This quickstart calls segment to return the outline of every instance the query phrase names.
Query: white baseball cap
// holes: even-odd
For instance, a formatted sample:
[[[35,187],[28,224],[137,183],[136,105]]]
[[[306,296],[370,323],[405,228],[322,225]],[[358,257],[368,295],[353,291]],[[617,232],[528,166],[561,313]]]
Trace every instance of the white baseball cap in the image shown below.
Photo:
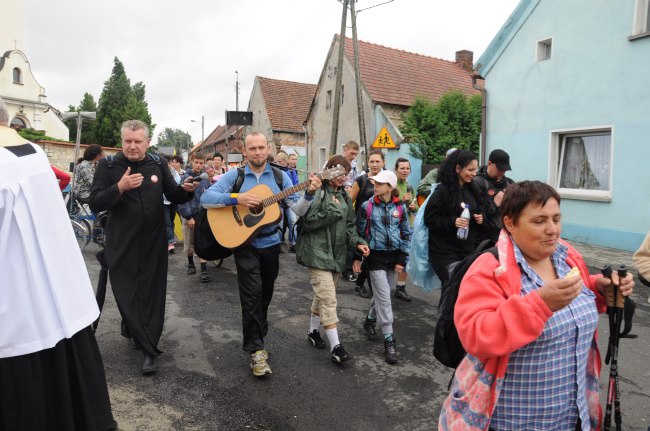
[[[374,176],[368,178],[376,182],[388,184],[393,188],[395,188],[397,183],[397,178],[394,172],[390,170],[383,170]]]

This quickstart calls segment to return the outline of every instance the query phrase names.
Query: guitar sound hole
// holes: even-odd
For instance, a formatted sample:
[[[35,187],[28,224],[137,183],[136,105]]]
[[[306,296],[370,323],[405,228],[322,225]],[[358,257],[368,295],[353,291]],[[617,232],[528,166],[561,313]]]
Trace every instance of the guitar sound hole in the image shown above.
[[[264,208],[261,204],[254,207],[251,207],[249,211],[251,214],[258,215],[262,213]]]

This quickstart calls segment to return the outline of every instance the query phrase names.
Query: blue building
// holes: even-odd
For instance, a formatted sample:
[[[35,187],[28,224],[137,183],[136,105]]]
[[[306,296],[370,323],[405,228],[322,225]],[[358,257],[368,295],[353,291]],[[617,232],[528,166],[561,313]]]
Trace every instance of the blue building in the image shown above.
[[[533,179],[544,181],[556,188],[562,197],[563,235],[568,239],[632,251],[637,249],[650,227],[650,89],[648,78],[650,67],[650,0],[522,0],[477,62],[475,68],[486,81],[486,152],[499,147],[510,153],[513,170],[509,176],[516,180]]]

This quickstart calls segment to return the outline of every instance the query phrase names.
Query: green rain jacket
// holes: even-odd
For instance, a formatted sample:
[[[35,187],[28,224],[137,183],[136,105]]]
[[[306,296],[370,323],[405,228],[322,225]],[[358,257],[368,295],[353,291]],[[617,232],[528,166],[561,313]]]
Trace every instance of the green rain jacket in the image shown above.
[[[350,200],[343,188],[335,189],[325,184],[316,194],[307,213],[300,218],[299,225],[298,240],[296,246],[296,257],[298,263],[307,267],[342,273],[345,269],[347,249],[355,250],[358,244],[368,244],[358,236],[355,224],[355,213]],[[338,203],[334,202],[332,197],[336,197]]]

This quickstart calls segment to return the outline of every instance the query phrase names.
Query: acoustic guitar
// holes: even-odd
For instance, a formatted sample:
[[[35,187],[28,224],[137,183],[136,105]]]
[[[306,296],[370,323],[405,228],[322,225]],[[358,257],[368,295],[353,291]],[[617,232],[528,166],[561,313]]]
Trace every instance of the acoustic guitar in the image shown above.
[[[306,181],[276,194],[267,186],[263,184],[259,184],[246,192],[254,195],[262,201],[260,205],[251,208],[243,205],[234,205],[207,209],[207,216],[210,228],[215,238],[224,248],[236,248],[246,244],[253,240],[260,230],[267,225],[278,223],[283,215],[278,202],[295,193],[308,187],[310,182]],[[339,165],[324,171],[317,176],[323,181],[347,174],[344,169]]]

